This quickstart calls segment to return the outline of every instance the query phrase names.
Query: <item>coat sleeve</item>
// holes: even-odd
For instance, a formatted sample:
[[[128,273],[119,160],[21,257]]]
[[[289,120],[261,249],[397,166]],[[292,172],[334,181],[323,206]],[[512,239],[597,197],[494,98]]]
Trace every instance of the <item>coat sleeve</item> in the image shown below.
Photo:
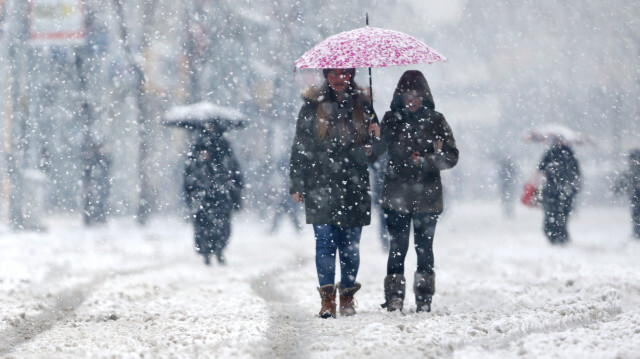
[[[442,150],[438,153],[427,156],[423,164],[423,169],[428,171],[439,170],[444,170],[452,168],[457,164],[459,157],[459,150],[457,149],[456,142],[451,129],[444,116],[439,114],[438,134],[442,142]]]
[[[240,168],[234,156],[232,156],[233,167],[235,167],[231,174],[231,182],[232,182],[230,191],[229,191],[232,203],[232,208],[237,211],[241,209],[243,205],[243,201],[242,192],[244,185],[243,177],[240,171]]]
[[[394,118],[394,112],[388,110],[384,116],[381,124],[378,125],[381,127],[381,134],[380,139],[372,139],[372,153],[370,157],[370,162],[374,162],[388,150],[391,132],[390,125]]]
[[[538,166],[538,170],[546,176],[548,176],[550,171],[549,169],[552,162],[554,162],[554,158],[557,156],[555,152],[552,147],[551,149],[547,150],[543,156],[542,160],[539,162]]]
[[[201,190],[198,185],[198,182],[195,175],[194,165],[192,162],[187,165],[185,169],[184,184],[184,188],[185,202],[190,208],[195,209],[200,206],[201,194]]]
[[[236,189],[240,190],[244,188],[244,181],[240,166],[235,155],[232,153],[230,153],[229,160],[229,167],[231,182],[231,186]]]
[[[312,155],[311,150],[313,142],[313,132],[312,128],[316,114],[315,113],[315,107],[312,103],[307,101],[302,107],[299,113],[296,124],[296,130],[291,150],[290,165],[290,194],[300,193],[304,193],[306,186],[306,168]]]

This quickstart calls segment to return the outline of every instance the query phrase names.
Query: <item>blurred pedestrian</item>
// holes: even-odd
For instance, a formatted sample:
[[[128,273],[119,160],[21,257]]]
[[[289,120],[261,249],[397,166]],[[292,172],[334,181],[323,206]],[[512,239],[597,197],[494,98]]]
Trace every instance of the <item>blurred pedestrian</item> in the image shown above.
[[[567,228],[568,219],[573,210],[575,198],[581,187],[581,171],[577,160],[573,151],[563,137],[557,136],[553,141],[551,147],[547,150],[538,166],[538,170],[544,175],[544,181],[542,192],[542,203],[544,211],[544,233],[552,244],[558,245],[567,244],[570,240]]]
[[[510,156],[507,155],[500,157],[498,165],[500,192],[500,197],[504,215],[507,217],[512,217],[513,215],[516,196],[516,188],[515,184],[518,176],[518,170],[513,160]]]
[[[273,204],[274,214],[271,227],[269,233],[272,234],[276,233],[283,218],[284,217],[290,219],[295,229],[298,233],[302,232],[302,225],[298,217],[298,205],[288,193],[285,187],[287,187],[288,179],[286,175],[289,171],[289,160],[286,158],[281,158],[277,163],[271,185]]]
[[[243,186],[243,178],[240,172],[240,168],[229,143],[223,136],[222,132],[215,125],[209,124],[205,135],[197,141],[191,150],[190,158],[185,170],[184,185],[186,200],[191,212],[194,223],[194,231],[195,247],[198,253],[202,255],[206,265],[210,265],[210,256],[214,254],[219,264],[225,264],[224,251],[228,243],[231,233],[231,221],[233,212],[239,210],[241,206],[241,193]]]
[[[83,172],[84,204],[83,218],[85,225],[92,225],[106,222],[109,210],[109,197],[111,189],[111,179],[110,174],[112,159],[106,152],[103,140],[92,141],[83,148],[83,156],[85,156],[86,165]]]
[[[389,249],[389,238],[384,211],[382,207],[382,191],[387,162],[388,162],[388,157],[384,154],[374,162],[370,164],[370,168],[372,183],[371,182],[372,192],[372,204],[374,208],[374,213],[377,213],[378,217],[378,235],[382,250],[386,253]]]
[[[633,229],[633,236],[640,241],[640,149],[632,149],[628,156],[629,160],[628,169],[618,178],[614,184],[613,189],[615,193],[619,193],[626,192],[630,198],[632,223]]]
[[[323,69],[324,81],[320,88],[312,87],[303,93],[304,103],[298,115],[290,162],[290,193],[296,202],[305,204],[306,222],[313,225],[316,242],[316,264],[321,302],[320,318],[336,317],[336,289],[340,294],[340,314],[346,316],[355,315],[354,294],[362,287],[356,280],[360,261],[359,248],[362,226],[370,224],[371,204],[368,164],[368,142],[370,129],[380,133],[377,125],[369,126],[370,118],[375,115],[370,105],[369,95],[354,82],[355,69]],[[339,255],[340,269],[340,283],[335,284],[336,251]]]
[[[404,274],[404,263],[409,246],[410,226],[413,221],[414,237],[414,245],[417,256],[417,269],[414,275],[414,294],[418,312],[431,310],[432,297],[435,292],[435,279],[433,245],[434,234],[439,214],[443,212],[443,195],[440,171],[454,167],[457,163],[459,152],[451,129],[443,115],[435,110],[435,105],[430,88],[423,74],[419,71],[411,70],[402,75],[394,92],[389,111],[385,114],[381,126],[382,140],[374,144],[374,157],[387,151],[388,161],[382,193],[382,206],[385,212],[388,231],[390,235],[390,244],[387,265],[387,274],[384,279],[385,307],[390,311],[402,310],[406,288],[406,282]]]

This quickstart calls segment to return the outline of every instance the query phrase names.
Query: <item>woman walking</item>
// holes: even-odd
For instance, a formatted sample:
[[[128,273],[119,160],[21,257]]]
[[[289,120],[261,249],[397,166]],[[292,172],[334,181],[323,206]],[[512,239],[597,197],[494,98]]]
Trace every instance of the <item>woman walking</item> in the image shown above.
[[[417,255],[417,269],[414,275],[414,292],[418,312],[431,310],[432,297],[435,292],[435,280],[433,246],[433,240],[438,216],[443,210],[442,188],[440,171],[454,167],[458,160],[458,151],[451,129],[442,114],[435,111],[435,104],[428,83],[421,72],[412,70],[404,73],[400,79],[395,90],[389,111],[385,115],[382,122],[382,140],[374,146],[374,155],[378,156],[387,151],[389,158],[384,180],[382,196],[382,206],[385,212],[390,241],[389,253],[387,265],[387,275],[384,279],[385,307],[390,311],[402,310],[405,295],[406,281],[404,275],[404,264],[409,245],[410,226],[413,221],[414,235],[414,244]]]
[[[378,130],[377,125],[369,126],[370,119],[375,115],[369,105],[369,97],[354,81],[355,69],[324,69],[325,82],[318,88],[311,88],[303,93],[304,103],[298,116],[290,163],[290,193],[296,202],[305,204],[306,223],[313,225],[316,242],[316,264],[321,302],[320,318],[336,317],[336,290],[340,295],[340,314],[346,316],[355,315],[353,296],[362,287],[356,280],[359,267],[359,245],[362,227],[370,223],[371,202],[369,181],[367,144],[369,129]],[[335,284],[336,252],[339,256],[340,266],[340,282]]]

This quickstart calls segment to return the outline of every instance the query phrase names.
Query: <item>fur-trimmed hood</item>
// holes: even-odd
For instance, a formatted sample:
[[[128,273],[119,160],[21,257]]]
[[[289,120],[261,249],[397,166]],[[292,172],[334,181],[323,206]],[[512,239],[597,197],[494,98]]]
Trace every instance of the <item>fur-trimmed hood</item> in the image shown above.
[[[316,103],[323,102],[327,100],[327,96],[331,96],[332,91],[326,81],[321,85],[317,85],[311,86],[306,89],[302,93],[302,97],[305,102]],[[362,102],[370,102],[370,93],[368,88],[360,87],[356,85],[356,92],[360,95]]]

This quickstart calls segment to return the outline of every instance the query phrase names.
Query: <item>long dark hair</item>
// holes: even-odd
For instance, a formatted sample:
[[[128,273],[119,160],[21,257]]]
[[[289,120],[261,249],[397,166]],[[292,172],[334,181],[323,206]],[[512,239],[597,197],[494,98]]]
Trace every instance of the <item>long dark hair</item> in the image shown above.
[[[352,74],[349,86],[345,92],[352,98],[353,108],[352,122],[359,142],[364,142],[367,136],[368,122],[365,113],[365,108],[364,104],[368,101],[368,94],[361,88],[357,84],[354,79],[355,73],[355,69],[346,69]],[[330,69],[324,69],[325,80],[321,88],[321,94],[317,109],[316,124],[316,133],[319,138],[325,139],[329,133],[329,126],[330,122],[329,115],[326,113],[324,103],[334,102],[338,101],[336,93],[330,86],[327,79],[327,75]]]

